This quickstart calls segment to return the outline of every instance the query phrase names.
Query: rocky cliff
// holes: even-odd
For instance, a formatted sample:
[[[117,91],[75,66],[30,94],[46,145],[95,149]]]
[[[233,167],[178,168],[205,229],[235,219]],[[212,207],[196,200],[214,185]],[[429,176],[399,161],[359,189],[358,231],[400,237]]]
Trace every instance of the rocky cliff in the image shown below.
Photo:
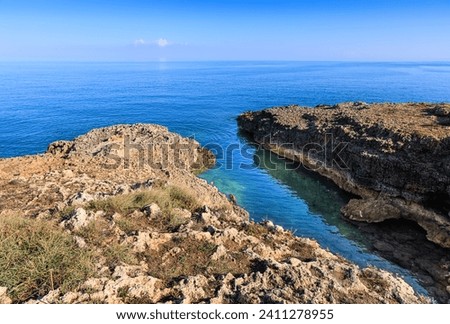
[[[240,128],[250,133],[257,142],[279,154],[291,159],[299,161],[308,168],[332,180],[343,189],[359,197],[350,201],[342,211],[344,216],[354,221],[379,222],[389,219],[407,219],[415,222],[426,230],[428,239],[446,248],[450,247],[450,104],[381,104],[345,103],[332,106],[319,106],[312,108],[294,106],[273,108],[257,112],[250,112],[239,116],[238,121]]]
[[[195,173],[209,167],[215,158],[194,141],[169,132],[166,128],[154,125],[119,125],[92,131],[72,141],[62,141],[51,144],[46,154],[0,160],[0,301],[23,303],[399,303],[419,303],[428,301],[418,295],[401,279],[375,268],[362,269],[323,249],[314,241],[299,237],[269,222],[258,224],[248,220],[248,214],[207,182],[196,177]]]
[[[390,233],[376,233],[375,228],[359,225],[362,229],[383,240],[373,242],[373,248],[385,257],[410,269],[423,278],[423,282],[439,301],[448,302],[450,295],[450,255],[448,251],[450,243],[450,104],[409,103],[393,104],[344,103],[330,106],[322,105],[312,108],[295,106],[277,107],[255,112],[243,113],[238,119],[239,127],[250,134],[255,141],[280,155],[299,162],[305,167],[330,179],[343,189],[356,196],[342,210],[342,216],[356,222],[380,223],[386,220],[398,219],[415,222],[425,230],[429,242],[422,242],[421,233],[402,233],[397,229],[388,229]],[[385,229],[393,225],[386,224]]]

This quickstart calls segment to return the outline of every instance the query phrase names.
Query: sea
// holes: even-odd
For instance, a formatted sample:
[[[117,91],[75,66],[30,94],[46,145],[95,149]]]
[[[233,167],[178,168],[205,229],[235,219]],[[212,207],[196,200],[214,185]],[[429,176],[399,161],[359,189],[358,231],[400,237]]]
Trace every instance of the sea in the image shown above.
[[[49,142],[63,139],[68,140],[85,133],[92,129],[117,124],[150,123],[165,125],[170,131],[194,138],[217,154],[217,166],[199,175],[225,193],[234,195],[240,205],[248,210],[255,221],[270,220],[292,231],[299,236],[315,239],[325,248],[361,266],[375,265],[405,278],[417,291],[426,294],[417,279],[407,270],[381,257],[370,248],[364,234],[357,227],[340,218],[340,209],[350,198],[332,184],[255,145],[237,129],[236,116],[246,111],[293,104],[313,107],[319,104],[332,104],[349,101],[378,102],[450,102],[450,63],[420,62],[403,63],[387,62],[244,62],[0,62],[0,158],[12,157],[45,152]]]

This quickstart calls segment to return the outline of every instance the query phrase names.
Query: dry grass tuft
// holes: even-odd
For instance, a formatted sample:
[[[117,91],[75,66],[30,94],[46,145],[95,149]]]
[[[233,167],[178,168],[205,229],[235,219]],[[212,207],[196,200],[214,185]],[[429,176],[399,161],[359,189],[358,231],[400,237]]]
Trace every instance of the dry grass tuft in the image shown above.
[[[128,235],[132,235],[138,231],[150,227],[164,231],[176,231],[179,227],[187,222],[186,218],[180,217],[174,211],[175,208],[185,209],[193,212],[201,206],[195,197],[181,188],[173,186],[167,186],[165,187],[157,187],[150,190],[134,192],[129,194],[116,196],[103,200],[92,201],[88,204],[87,209],[98,211],[99,210],[105,211],[109,215],[116,213],[120,213],[123,217],[116,220],[117,226]],[[135,211],[140,209],[155,202],[161,209],[162,213],[161,217],[150,220],[145,217],[137,217],[131,214]]]
[[[215,244],[204,242],[189,238],[182,238],[180,241],[167,243],[161,247],[158,251],[151,250],[147,252],[145,256],[148,262],[149,270],[150,275],[163,280],[169,280],[181,276],[189,276],[199,274],[205,274],[210,262],[211,255],[214,253],[217,248]],[[178,254],[170,257],[163,262],[161,262],[164,255],[177,246],[181,247],[182,251]]]
[[[156,203],[167,215],[173,208],[183,208],[192,212],[200,207],[200,205],[195,197],[181,188],[173,186],[168,186],[145,191],[140,191],[128,194],[116,196],[107,199],[90,202],[87,207],[92,210],[102,210],[108,213],[115,213],[115,212],[126,215],[132,212],[152,203]]]
[[[113,229],[106,220],[101,218],[92,222],[87,226],[78,231],[76,234],[83,238],[91,246],[99,249],[102,251],[102,255],[106,260],[106,264],[110,269],[114,269],[118,265],[122,263],[131,264],[137,264],[137,259],[130,246],[121,244],[118,243]]]
[[[229,272],[237,275],[249,272],[249,261],[247,256],[241,252],[235,252],[229,251],[226,258],[223,257],[217,260],[212,260],[211,257],[217,250],[217,245],[211,242],[201,241],[189,237],[185,238],[178,238],[161,246],[158,251],[150,250],[145,253],[150,275],[165,281],[169,281],[177,278],[181,276],[212,275],[225,274]],[[181,251],[174,255],[170,255],[170,251],[175,247],[180,247]]]
[[[94,254],[87,250],[79,248],[71,237],[51,222],[26,218],[16,215],[10,215],[0,218],[0,286],[6,286],[14,302],[23,302],[31,298],[38,298],[43,296],[51,290],[59,288],[64,292],[75,288],[94,272]]]

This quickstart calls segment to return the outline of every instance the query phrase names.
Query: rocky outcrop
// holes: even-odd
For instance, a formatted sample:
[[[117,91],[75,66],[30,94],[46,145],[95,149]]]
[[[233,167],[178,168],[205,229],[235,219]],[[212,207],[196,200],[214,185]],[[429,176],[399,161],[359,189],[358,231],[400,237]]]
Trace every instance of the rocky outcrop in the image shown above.
[[[7,288],[5,287],[0,287],[0,304],[11,304],[12,300],[8,297],[7,292]]]
[[[26,218],[30,222],[20,225],[19,230],[34,221],[44,222],[64,240],[68,234],[74,242],[57,248],[77,248],[70,255],[84,255],[83,265],[89,260],[95,260],[93,267],[86,266],[76,279],[84,278],[77,286],[60,284],[64,277],[58,276],[58,263],[53,264],[51,273],[43,272],[39,290],[25,291],[23,287],[6,286],[11,282],[0,276],[0,297],[2,302],[51,303],[323,303],[420,303],[430,301],[416,294],[401,278],[374,268],[363,269],[321,248],[315,241],[298,237],[271,222],[258,224],[248,220],[248,213],[211,185],[195,176],[194,172],[212,164],[213,157],[196,142],[171,133],[164,127],[153,125],[120,125],[92,131],[72,141],[57,142],[50,145],[47,154],[0,160],[0,216],[9,220],[8,226],[15,226],[14,218]],[[39,226],[41,232],[47,226]],[[48,235],[50,241],[55,236]]]
[[[429,240],[446,248],[450,248],[450,129],[448,125],[450,104],[407,103],[401,104],[368,104],[356,102],[330,106],[322,105],[313,109],[299,106],[278,107],[256,112],[243,113],[237,120],[241,129],[252,134],[255,141],[284,157],[301,162],[304,166],[332,180],[341,188],[359,197],[350,201],[341,213],[352,221],[379,222],[389,219],[407,219],[415,222],[425,229]]]
[[[120,194],[125,194],[133,190],[150,188],[156,184],[159,179],[164,179],[173,184],[188,188],[204,198],[207,203],[221,202],[225,197],[215,188],[210,186],[204,181],[195,176],[193,172],[206,168],[214,163],[214,157],[211,152],[205,150],[195,141],[169,132],[164,126],[136,124],[134,125],[118,125],[94,130],[71,141],[60,141],[50,144],[46,154],[21,157],[10,159],[0,159],[0,210],[19,210],[29,216],[42,216],[63,210],[68,206],[76,206],[85,204],[90,201]]]

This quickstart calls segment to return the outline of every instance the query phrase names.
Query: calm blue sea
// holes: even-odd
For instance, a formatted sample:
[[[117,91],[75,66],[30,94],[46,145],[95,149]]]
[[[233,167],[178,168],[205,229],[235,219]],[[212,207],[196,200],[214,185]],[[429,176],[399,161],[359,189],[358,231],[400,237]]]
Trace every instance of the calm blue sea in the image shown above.
[[[450,63],[329,63],[269,62],[211,62],[189,63],[156,62],[152,63],[0,63],[0,157],[9,157],[44,152],[50,142],[61,139],[71,139],[94,128],[120,123],[159,123],[185,136],[194,136],[201,144],[213,146],[247,145],[247,141],[238,134],[235,117],[243,111],[260,109],[274,105],[299,104],[303,105],[330,104],[346,101],[383,102],[426,101],[437,102],[450,101]],[[372,264],[401,274],[411,281],[407,272],[366,250],[363,235],[354,227],[339,218],[339,209],[347,200],[342,194],[321,180],[304,173],[290,170],[285,161],[257,148],[245,146],[244,156],[238,149],[219,159],[219,167],[204,173],[202,177],[212,182],[226,193],[233,193],[241,205],[247,209],[255,220],[267,218],[296,231],[297,235],[314,238],[324,246],[361,265]],[[242,162],[248,167],[239,168]]]

